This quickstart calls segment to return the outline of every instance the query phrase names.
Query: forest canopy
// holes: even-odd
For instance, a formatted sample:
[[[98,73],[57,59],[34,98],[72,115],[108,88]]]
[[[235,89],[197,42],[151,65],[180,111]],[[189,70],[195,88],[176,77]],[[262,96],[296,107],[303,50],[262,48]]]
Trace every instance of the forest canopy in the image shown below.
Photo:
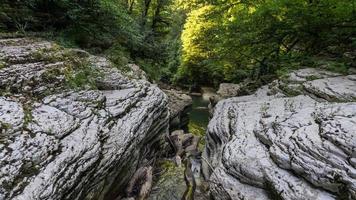
[[[128,63],[138,63],[149,75],[152,80],[184,86],[209,85],[217,86],[220,82],[240,82],[247,79],[263,81],[269,81],[287,69],[302,65],[319,66],[328,61],[327,66],[342,72],[356,63],[348,57],[348,52],[354,52],[356,48],[356,3],[352,0],[25,0],[21,1],[7,0],[0,0],[0,32],[13,32],[25,34],[36,32],[46,33],[51,37],[68,45],[81,47],[98,54],[104,54],[120,67]]]
[[[244,1],[228,0],[226,1],[203,2],[195,4],[193,9],[188,15],[182,35],[182,63],[178,73],[182,77],[189,77],[191,81],[197,81],[202,84],[207,84],[211,81],[222,82],[220,81],[236,82],[252,76],[258,78],[262,76],[275,73],[287,58],[290,62],[297,57],[317,55],[321,53],[329,53],[341,57],[343,52],[350,50],[356,46],[355,33],[356,26],[355,19],[355,2],[347,0],[282,0]],[[333,46],[337,49],[327,49]]]

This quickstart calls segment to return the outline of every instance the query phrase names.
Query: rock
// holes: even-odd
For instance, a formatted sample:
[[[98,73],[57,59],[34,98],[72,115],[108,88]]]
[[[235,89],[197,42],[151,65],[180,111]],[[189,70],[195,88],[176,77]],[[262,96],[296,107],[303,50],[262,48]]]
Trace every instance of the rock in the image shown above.
[[[202,93],[195,92],[191,92],[190,95],[193,96],[201,97],[202,95]]]
[[[192,98],[188,95],[187,95],[180,91],[171,89],[172,90],[163,90],[168,97],[168,105],[170,113],[170,129],[173,130],[182,129],[187,130],[187,127],[189,122],[189,118],[188,114],[191,109],[192,103]]]
[[[268,85],[262,87],[252,94],[240,99],[261,98],[279,97],[294,96],[302,95],[303,94],[311,96],[316,99],[317,97],[319,100],[336,101],[348,101],[354,97],[347,92],[353,93],[353,90],[355,82],[352,80],[347,83],[348,84],[344,83],[345,80],[339,80],[342,79],[353,79],[353,76],[345,77],[340,74],[319,69],[313,68],[306,68],[302,69],[293,71],[282,79],[274,81]],[[231,97],[239,96],[241,90],[247,86],[236,84],[224,83],[221,84],[216,97],[215,95],[211,100],[213,108],[218,101]],[[342,94],[337,94],[337,91],[327,91],[329,87],[333,88],[337,90],[339,86],[337,86],[337,81],[341,81],[342,86],[348,86],[344,90]],[[329,82],[330,86],[326,85],[323,81]]]
[[[185,134],[183,130],[176,130],[168,137],[170,137],[170,141],[172,144],[174,148],[176,156],[180,156],[179,157],[183,156],[184,150],[183,143],[191,137],[190,135]]]
[[[126,74],[127,76],[131,78],[144,80],[148,80],[146,72],[141,69],[138,65],[134,64],[129,64],[126,66],[130,69],[129,70]]]
[[[34,62],[39,61],[38,59],[34,54],[41,51],[54,48],[54,44],[49,42],[38,39],[14,38],[16,39],[2,39],[0,43],[0,55],[1,60],[6,61],[7,64],[16,64],[30,62]]]
[[[104,58],[92,56],[82,52],[70,54],[72,51],[42,40],[21,38],[17,39],[0,40],[0,59],[6,63],[4,68],[0,68],[0,88],[1,92],[0,101],[0,199],[28,200],[47,199],[114,199],[119,196],[137,169],[144,164],[144,160],[152,160],[157,154],[154,149],[168,132],[169,119],[168,102],[166,95],[158,88],[145,81],[139,80],[131,80],[125,77]],[[82,76],[75,76],[88,66],[97,73],[90,77],[85,77],[85,84],[79,84]],[[71,88],[69,83],[74,83],[75,89]],[[75,56],[74,63],[71,56]],[[87,81],[95,86],[90,86]],[[68,76],[67,72],[73,73]]]
[[[187,187],[182,198],[182,199],[189,200],[193,199],[202,200],[210,199],[207,191],[205,187],[206,187],[206,183],[201,175],[201,160],[200,155],[198,156],[188,156],[185,160],[185,164],[184,179],[186,183]]]
[[[207,101],[213,96],[216,95],[215,90],[214,88],[206,87],[202,87],[201,90],[202,94],[202,98]]]
[[[170,135],[170,140],[175,150],[175,155],[174,159],[173,159],[177,166],[176,171],[180,168],[183,160],[184,166],[184,172],[178,176],[181,177],[184,173],[184,182],[186,186],[184,192],[180,189],[171,193],[175,194],[177,192],[181,193],[179,197],[175,197],[163,198],[166,199],[207,199],[207,196],[201,192],[203,187],[204,182],[201,175],[201,152],[198,147],[200,139],[201,138],[190,133],[186,133],[182,130],[175,130]],[[166,193],[165,189],[159,189],[161,193]],[[181,185],[183,180],[179,179],[182,182],[177,182],[176,185]],[[161,179],[165,179],[165,175],[161,175]],[[157,197],[157,195],[155,194],[152,196]],[[159,199],[164,199],[162,198],[156,198]],[[168,183],[170,181],[165,181]],[[164,188],[167,186],[163,186]]]
[[[182,164],[182,160],[180,156],[178,155],[177,154],[174,158],[174,160],[175,162],[178,167],[181,167]]]
[[[348,76],[336,77],[323,79],[319,79],[311,81],[305,82],[303,85],[306,90],[311,93],[323,99],[330,101],[356,101],[356,75],[350,75]]]
[[[116,200],[135,200],[135,198],[131,197],[129,198],[119,198]]]
[[[150,165],[149,167],[142,167],[138,169],[134,175],[129,183],[127,190],[127,195],[130,197],[135,197],[135,199],[147,199],[151,190],[152,186],[153,176],[153,169]]]
[[[191,111],[193,102],[192,98],[188,93],[188,92],[178,87],[174,87],[170,85],[160,82],[159,81],[158,85],[165,93],[168,97],[168,105],[170,113],[170,130],[173,131],[182,129],[188,132],[189,116],[189,112]]]
[[[158,181],[154,186],[152,190],[152,192],[149,198],[147,199],[152,200],[181,200],[183,196],[186,189],[186,185],[185,183],[184,176],[185,168],[180,166],[177,166],[173,163],[166,161],[168,163],[165,163],[163,167],[164,167],[163,172],[160,176],[159,180]]]
[[[343,57],[349,66],[354,67],[349,69],[354,69],[355,71],[356,63],[356,51],[352,51],[350,52],[345,52],[343,55]]]
[[[183,157],[181,156],[187,155],[191,155],[198,151],[198,147],[200,139],[201,138],[190,133],[184,133],[184,131],[182,130],[176,130],[178,131],[174,131],[170,136],[170,140],[175,150],[176,156]]]
[[[253,95],[232,98],[220,101],[215,107],[213,117],[209,124],[207,134],[206,147],[202,157],[207,159],[203,164],[204,176],[210,180],[210,191],[214,199],[318,199],[356,199],[356,167],[354,162],[356,145],[356,103],[354,97],[356,93],[354,76],[343,76],[321,71],[318,77],[310,79],[303,75],[306,70],[295,72],[290,83],[302,85],[301,91],[303,95],[294,96],[285,94],[279,88],[282,81],[286,85],[286,80],[276,82],[268,86],[264,86]]]
[[[183,146],[185,151],[187,155],[192,155],[196,154],[197,151],[198,153],[198,147],[200,139],[200,137],[192,135],[193,134],[187,134],[193,136],[191,137],[190,137],[188,141],[185,141]]]
[[[296,70],[289,74],[287,80],[290,82],[304,82],[309,80],[326,78],[338,76],[342,76],[340,74],[323,70],[314,68],[306,68],[304,69]]]
[[[241,85],[237,84],[229,83],[221,83],[217,92],[218,95],[223,98],[235,97],[238,96],[240,91]]]
[[[356,66],[352,67],[354,68],[349,68],[348,73],[349,74],[356,74]],[[355,63],[354,65],[356,65]]]
[[[185,191],[183,196],[182,197],[183,200],[194,200],[194,195],[196,191],[196,188],[197,186],[195,181],[194,172],[192,171],[193,167],[194,164],[191,162],[192,160],[188,158],[186,161],[185,165],[184,178],[185,181],[187,186],[186,191]]]

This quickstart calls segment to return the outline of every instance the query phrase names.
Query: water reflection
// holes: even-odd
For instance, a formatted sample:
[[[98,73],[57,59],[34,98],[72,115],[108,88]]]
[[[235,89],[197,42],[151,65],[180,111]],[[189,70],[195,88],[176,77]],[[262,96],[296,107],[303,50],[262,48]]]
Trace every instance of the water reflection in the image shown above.
[[[193,101],[192,110],[190,113],[189,118],[190,116],[190,123],[192,123],[202,127],[206,128],[209,122],[209,109],[208,111],[209,100],[208,98],[204,98],[197,96],[192,96]]]

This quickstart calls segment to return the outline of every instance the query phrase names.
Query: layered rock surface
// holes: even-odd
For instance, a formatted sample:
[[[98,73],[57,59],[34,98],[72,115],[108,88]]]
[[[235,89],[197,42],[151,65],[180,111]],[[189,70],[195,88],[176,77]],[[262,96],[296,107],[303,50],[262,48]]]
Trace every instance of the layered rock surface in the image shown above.
[[[189,121],[189,115],[188,117],[189,112],[192,108],[192,98],[188,95],[181,92],[180,91],[171,89],[172,90],[163,90],[166,95],[167,95],[168,99],[168,105],[170,113],[170,129],[173,130],[182,129],[187,130],[188,125]]]
[[[169,117],[167,105],[167,97],[161,90],[145,81],[127,79],[104,58],[92,56],[83,51],[64,49],[55,44],[37,39],[20,38],[0,40],[0,87],[1,91],[0,102],[0,199],[36,200],[43,199],[115,199],[124,192],[124,186],[139,167],[152,159],[155,155],[155,149],[159,141],[168,130]]]
[[[203,163],[204,175],[210,180],[210,190],[215,199],[309,199],[356,199],[356,84],[355,75],[343,76],[333,73],[312,69],[303,69],[292,73],[287,78],[263,87],[252,95],[232,98],[220,101],[214,109],[214,115],[209,125],[207,133],[207,143],[204,155],[208,162]]]

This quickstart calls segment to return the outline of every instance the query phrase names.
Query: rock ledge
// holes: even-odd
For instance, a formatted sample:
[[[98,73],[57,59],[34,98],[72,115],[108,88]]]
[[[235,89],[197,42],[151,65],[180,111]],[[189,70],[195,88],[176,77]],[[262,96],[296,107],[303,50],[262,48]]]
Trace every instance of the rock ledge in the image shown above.
[[[167,133],[169,120],[166,95],[159,89],[145,81],[131,80],[126,78],[104,58],[92,56],[83,51],[65,49],[53,43],[38,39],[21,38],[0,40],[0,87],[1,91],[0,102],[0,199],[36,200],[45,199],[112,199],[122,195],[123,190],[130,178],[140,166],[149,163],[156,154],[155,150],[158,146],[160,139]],[[97,74],[89,74],[93,71]]]
[[[318,199],[322,200],[331,199],[356,199],[356,97],[356,83],[354,75],[346,76],[330,73],[321,72],[309,79],[311,72],[318,73],[312,69],[306,69],[292,73],[287,82],[276,82],[262,88],[252,95],[232,98],[220,101],[214,109],[214,115],[208,127],[206,148],[204,154],[210,164],[204,164],[204,175],[210,179],[211,192],[215,199]],[[301,95],[294,96],[279,89],[281,84],[285,84],[289,87],[297,88]]]

